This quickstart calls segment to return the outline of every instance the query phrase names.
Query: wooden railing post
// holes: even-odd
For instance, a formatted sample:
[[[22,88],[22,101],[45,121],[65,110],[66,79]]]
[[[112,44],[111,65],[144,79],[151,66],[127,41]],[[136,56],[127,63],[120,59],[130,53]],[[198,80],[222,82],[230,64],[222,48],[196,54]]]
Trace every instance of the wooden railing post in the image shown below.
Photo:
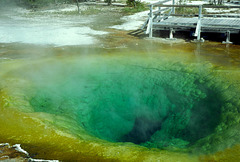
[[[161,15],[161,10],[160,12],[161,8],[162,7],[158,7],[159,15],[158,17],[162,16]]]
[[[153,30],[152,28],[153,24],[152,26],[153,18],[153,5],[150,5],[150,12],[149,25],[150,30],[149,33],[149,37],[152,38],[152,34]]]
[[[172,14],[175,14],[175,7],[172,7]],[[175,5],[175,0],[172,0],[172,5]]]

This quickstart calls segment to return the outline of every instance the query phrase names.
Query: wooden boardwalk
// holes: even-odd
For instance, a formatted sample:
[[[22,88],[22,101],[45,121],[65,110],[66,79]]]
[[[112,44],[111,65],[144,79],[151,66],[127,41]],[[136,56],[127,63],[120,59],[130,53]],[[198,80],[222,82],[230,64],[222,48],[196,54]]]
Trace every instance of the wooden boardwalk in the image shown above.
[[[240,19],[232,18],[202,18],[201,27],[201,32],[218,32],[222,33],[228,31],[229,31],[232,33],[240,33]],[[186,30],[196,28],[198,22],[198,18],[196,17],[191,18],[177,17],[172,17],[160,22],[153,22],[153,29],[157,30],[161,30],[173,28],[176,30]]]
[[[202,5],[175,5],[173,0],[171,5],[164,5],[163,3],[167,2],[167,0],[150,5],[150,11],[148,20],[145,23],[142,28],[146,27],[146,34],[149,34],[149,37],[152,37],[153,31],[160,30],[169,30],[170,33],[169,36],[172,40],[174,31],[194,31],[196,32],[192,35],[197,37],[197,41],[204,41],[201,37],[201,32],[222,33],[226,33],[226,39],[225,43],[230,43],[230,34],[240,34],[240,15],[223,15],[219,14],[211,15],[206,15],[202,14],[202,8],[240,8],[240,6],[224,6]],[[185,7],[198,8],[198,14],[192,15],[183,15],[175,14],[175,7]],[[168,13],[163,13],[161,12],[168,10]],[[155,12],[154,7],[159,7]]]

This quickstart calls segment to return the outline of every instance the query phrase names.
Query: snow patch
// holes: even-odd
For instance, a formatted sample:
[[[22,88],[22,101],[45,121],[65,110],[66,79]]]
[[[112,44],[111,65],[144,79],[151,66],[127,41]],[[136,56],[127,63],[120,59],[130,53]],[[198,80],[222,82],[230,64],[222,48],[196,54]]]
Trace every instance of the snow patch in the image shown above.
[[[151,3],[149,4],[159,2],[159,0],[141,0],[141,2],[146,3]]]
[[[32,12],[31,11],[27,9],[20,7],[15,7],[11,10],[15,13],[17,13],[24,14]]]
[[[28,152],[27,152],[20,147],[20,144],[16,144],[12,146],[16,151],[23,153],[27,155],[29,155]]]
[[[218,14],[222,13],[226,13],[231,14],[228,12],[232,12],[240,10],[238,8],[226,9],[225,10],[223,9],[207,8],[206,7],[206,11],[209,13],[213,13],[211,14],[216,13],[220,13]]]
[[[29,161],[32,162],[59,162],[59,160],[46,160],[38,159],[34,159],[30,158]]]
[[[10,147],[9,143],[0,143],[0,145],[1,147],[8,146],[9,149]]]
[[[192,5],[198,5],[209,4],[209,2],[205,1],[190,1],[192,2],[188,2],[185,4]]]
[[[134,14],[129,16],[125,16],[121,18],[126,23],[124,23],[120,25],[116,25],[109,27],[111,28],[123,30],[135,30],[140,28],[144,23],[147,20],[149,11],[150,10],[146,11],[145,11]],[[157,0],[143,0],[140,2],[151,3],[155,3],[160,1]],[[163,4],[171,4],[172,2],[170,1],[165,3]]]
[[[69,5],[66,7],[57,9],[53,9],[40,11],[40,12],[47,13],[62,12],[66,12],[77,11],[77,6],[75,5]],[[81,10],[86,8],[87,7],[81,6]]]
[[[146,20],[148,16],[149,11],[142,11],[144,12],[140,12],[133,15],[127,16],[122,17],[124,18],[120,18],[126,22],[120,25],[116,25],[109,27],[111,28],[123,30],[135,30],[142,26],[143,24],[143,22],[146,21]]]
[[[9,58],[0,58],[0,60],[12,60]],[[0,145],[1,147],[1,143]]]

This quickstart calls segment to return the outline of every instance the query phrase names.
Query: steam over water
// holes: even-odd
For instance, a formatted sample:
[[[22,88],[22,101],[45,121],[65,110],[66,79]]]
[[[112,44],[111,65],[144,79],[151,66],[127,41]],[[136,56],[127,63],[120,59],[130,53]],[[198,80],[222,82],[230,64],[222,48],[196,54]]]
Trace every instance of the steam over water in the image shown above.
[[[120,141],[138,143],[136,144],[144,143],[150,140],[154,143],[154,138],[158,138],[158,147],[166,146],[171,142],[176,142],[176,145],[186,145],[199,139],[213,132],[214,128],[219,124],[219,119],[221,103],[221,97],[216,94],[203,80],[199,82],[200,76],[184,71],[184,67],[180,64],[172,65],[171,68],[160,64],[153,65],[147,61],[147,65],[142,65],[131,63],[121,59],[117,61],[110,58],[104,60],[95,56],[99,59],[80,59],[66,65],[62,62],[54,63],[40,68],[39,72],[35,72],[31,78],[35,84],[36,92],[31,96],[29,101],[35,112],[46,112],[52,114],[66,115],[74,119],[80,125],[90,132],[100,138],[115,142]],[[214,115],[215,119],[207,118]],[[31,67],[27,65],[26,71]],[[151,138],[152,134],[157,137]],[[182,68],[181,70],[176,70],[176,68]],[[203,129],[199,133],[198,129]]]

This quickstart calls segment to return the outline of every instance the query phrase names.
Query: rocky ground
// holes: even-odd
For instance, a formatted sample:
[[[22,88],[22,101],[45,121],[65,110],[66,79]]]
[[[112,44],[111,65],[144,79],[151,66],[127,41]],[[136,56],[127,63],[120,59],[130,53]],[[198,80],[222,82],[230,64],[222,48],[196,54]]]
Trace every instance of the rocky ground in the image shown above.
[[[4,144],[0,144],[0,161],[4,161],[9,162],[7,161],[18,162],[38,162],[42,161],[47,162],[58,162],[58,160],[49,160],[35,159],[31,158],[27,152],[20,147],[20,144],[16,144],[11,146],[11,145],[7,143],[2,143]]]

